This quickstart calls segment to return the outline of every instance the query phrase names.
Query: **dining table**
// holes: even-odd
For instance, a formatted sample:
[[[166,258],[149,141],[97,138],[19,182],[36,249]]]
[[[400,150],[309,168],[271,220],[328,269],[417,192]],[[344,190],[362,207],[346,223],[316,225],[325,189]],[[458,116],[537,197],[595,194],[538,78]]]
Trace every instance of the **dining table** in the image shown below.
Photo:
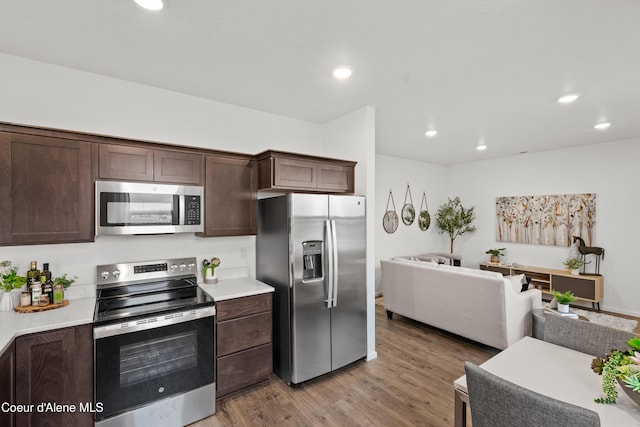
[[[616,384],[618,395],[616,404],[598,404],[593,399],[603,396],[601,377],[592,371],[591,363],[595,356],[587,354],[527,336],[491,358],[479,366],[489,372],[508,381],[540,394],[597,412],[600,418],[601,426],[640,426],[640,407],[620,389],[620,385]],[[455,404],[454,425],[458,427],[467,426],[467,405],[469,401],[466,379],[464,375],[454,381],[454,394]]]

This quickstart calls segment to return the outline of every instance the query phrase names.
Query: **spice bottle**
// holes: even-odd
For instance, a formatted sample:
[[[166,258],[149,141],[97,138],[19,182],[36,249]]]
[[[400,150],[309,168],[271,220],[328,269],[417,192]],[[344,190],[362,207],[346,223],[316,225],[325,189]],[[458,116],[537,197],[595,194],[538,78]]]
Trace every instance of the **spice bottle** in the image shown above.
[[[22,291],[21,294],[21,300],[20,298],[21,304],[20,302],[21,307],[26,307],[31,305],[31,295],[29,291]]]
[[[39,306],[39,302],[42,288],[41,287],[41,282],[36,280],[32,279],[31,284],[31,288],[32,306]]]
[[[59,304],[63,303],[64,299],[64,288],[62,284],[59,283],[54,286],[53,291],[53,303],[58,304]]]

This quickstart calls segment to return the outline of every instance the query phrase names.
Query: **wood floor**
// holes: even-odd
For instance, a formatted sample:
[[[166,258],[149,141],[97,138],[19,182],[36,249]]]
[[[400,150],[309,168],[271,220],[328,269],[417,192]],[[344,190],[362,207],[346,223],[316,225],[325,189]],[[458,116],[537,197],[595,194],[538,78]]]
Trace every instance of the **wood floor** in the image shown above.
[[[192,425],[193,427],[235,426],[453,426],[453,381],[463,374],[465,359],[479,365],[488,359],[497,351],[484,346],[396,315],[389,321],[379,299],[376,304],[376,343],[377,359],[368,362],[360,361],[339,371],[294,387],[289,387],[274,375],[269,383],[246,392],[218,401],[215,415]]]

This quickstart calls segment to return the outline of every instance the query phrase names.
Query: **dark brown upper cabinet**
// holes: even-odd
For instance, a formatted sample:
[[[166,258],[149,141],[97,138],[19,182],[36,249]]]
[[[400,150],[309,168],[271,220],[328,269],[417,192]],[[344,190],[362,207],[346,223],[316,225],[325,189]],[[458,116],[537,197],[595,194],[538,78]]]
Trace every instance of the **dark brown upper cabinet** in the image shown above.
[[[279,152],[270,150],[257,155],[258,169],[258,190],[265,190],[337,193],[354,194],[354,171],[356,162]]]
[[[153,149],[135,146],[129,146],[110,144],[100,144],[98,159],[98,178],[131,181],[142,181],[202,185],[203,156],[199,154],[178,151]]]
[[[228,236],[251,235],[256,234],[257,222],[256,216],[257,206],[257,199],[255,171],[255,162],[249,157],[207,156],[205,170],[205,232],[198,235],[207,237],[216,236]]]
[[[0,132],[0,245],[11,245],[84,242],[94,241],[93,196],[91,174],[91,143],[83,141],[16,133]]]

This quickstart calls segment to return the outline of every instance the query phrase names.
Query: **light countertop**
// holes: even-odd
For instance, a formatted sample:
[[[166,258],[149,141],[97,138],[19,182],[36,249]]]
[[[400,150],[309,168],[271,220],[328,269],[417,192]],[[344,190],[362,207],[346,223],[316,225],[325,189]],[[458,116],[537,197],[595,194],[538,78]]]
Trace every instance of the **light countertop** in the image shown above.
[[[69,298],[69,305],[61,308],[34,313],[0,312],[0,354],[5,351],[14,339],[19,336],[39,332],[93,323],[93,319],[96,299],[95,300],[95,286],[91,297],[91,292],[79,293],[73,296],[88,296],[81,298]],[[200,283],[200,287],[217,301],[225,300],[273,292],[274,288],[259,281],[247,277],[223,279],[216,284],[211,285]]]
[[[93,321],[95,305],[95,297],[90,298],[70,299],[68,305],[64,307],[40,312],[30,313],[19,313],[14,311],[0,312],[0,354],[5,351],[14,339],[19,336],[34,333],[92,323]]]
[[[246,277],[222,279],[215,284],[211,284],[199,283],[199,286],[213,298],[217,302],[225,300],[273,292],[274,288],[257,280]]]

